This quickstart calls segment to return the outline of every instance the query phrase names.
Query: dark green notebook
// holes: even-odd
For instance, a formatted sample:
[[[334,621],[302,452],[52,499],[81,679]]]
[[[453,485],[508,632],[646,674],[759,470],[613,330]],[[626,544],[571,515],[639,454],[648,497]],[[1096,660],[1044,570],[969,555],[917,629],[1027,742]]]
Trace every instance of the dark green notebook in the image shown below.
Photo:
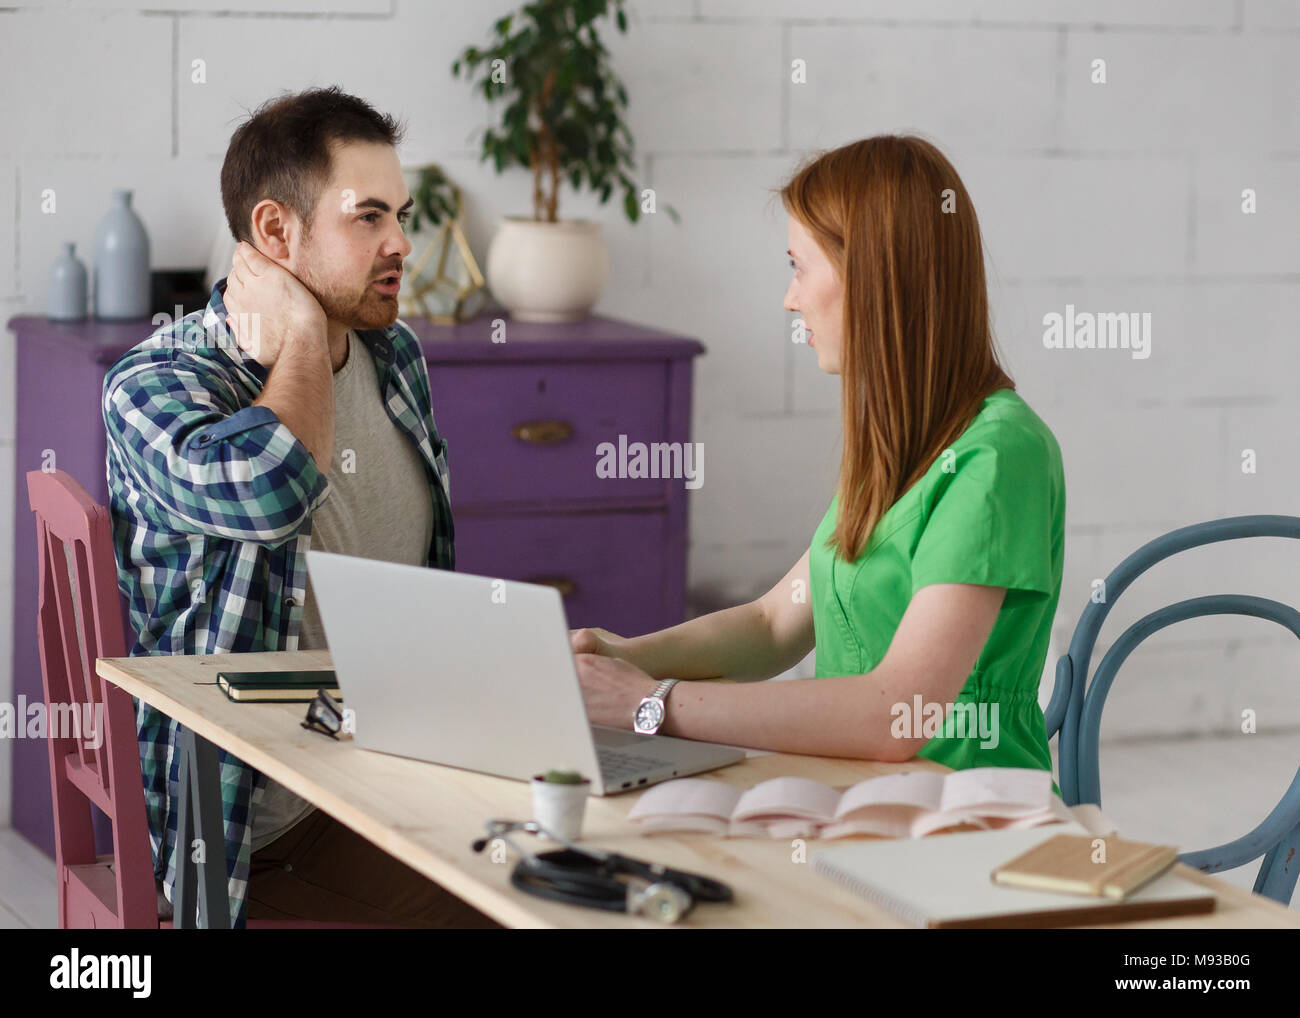
[[[223,672],[217,673],[217,683],[230,700],[238,702],[309,702],[315,698],[317,690],[323,688],[337,701],[342,699],[334,670],[295,670],[291,671]]]

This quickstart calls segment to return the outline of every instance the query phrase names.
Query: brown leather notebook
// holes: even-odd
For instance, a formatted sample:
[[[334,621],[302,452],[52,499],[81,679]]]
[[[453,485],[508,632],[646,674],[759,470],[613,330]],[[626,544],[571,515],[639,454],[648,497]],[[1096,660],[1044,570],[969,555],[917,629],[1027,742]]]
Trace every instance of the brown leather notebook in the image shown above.
[[[1099,837],[1090,835],[1061,834],[1047,840],[994,870],[992,876],[995,883],[1022,888],[1121,900],[1172,866],[1178,856],[1176,847],[1123,840],[1114,836]]]

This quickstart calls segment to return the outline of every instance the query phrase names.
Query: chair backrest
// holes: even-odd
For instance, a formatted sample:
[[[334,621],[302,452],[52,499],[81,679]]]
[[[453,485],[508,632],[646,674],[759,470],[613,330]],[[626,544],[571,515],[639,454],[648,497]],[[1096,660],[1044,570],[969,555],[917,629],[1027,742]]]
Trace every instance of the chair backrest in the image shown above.
[[[1300,637],[1300,611],[1274,600],[1244,595],[1215,595],[1188,599],[1155,611],[1129,626],[1115,641],[1088,682],[1090,660],[1101,626],[1120,595],[1137,577],[1157,563],[1179,552],[1216,542],[1252,537],[1300,538],[1300,516],[1256,515],[1228,518],[1184,527],[1152,540],[1127,557],[1105,578],[1101,599],[1090,599],[1076,628],[1068,650],[1057,662],[1056,685],[1045,716],[1049,734],[1059,731],[1060,787],[1064,801],[1070,805],[1086,802],[1100,805],[1099,742],[1101,712],[1117,671],[1140,642],[1171,624],[1207,615],[1239,614],[1272,620]],[[1289,904],[1300,868],[1300,769],[1281,800],[1255,829],[1233,842],[1180,856],[1181,861],[1207,872],[1233,869],[1264,855],[1254,891]]]
[[[27,472],[29,502],[36,519],[39,571],[37,630],[46,713],[54,819],[60,927],[157,928],[157,905],[132,697],[96,676],[96,658],[126,656],[110,516],[73,477],[60,470]],[[91,803],[112,821],[113,858],[96,856]]]

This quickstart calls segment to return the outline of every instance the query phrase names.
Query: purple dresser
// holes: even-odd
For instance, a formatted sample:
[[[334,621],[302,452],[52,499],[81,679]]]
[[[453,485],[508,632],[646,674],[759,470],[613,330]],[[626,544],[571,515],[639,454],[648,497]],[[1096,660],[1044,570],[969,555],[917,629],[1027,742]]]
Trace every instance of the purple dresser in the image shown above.
[[[689,442],[692,358],[705,350],[698,341],[603,317],[570,324],[536,324],[505,320],[504,343],[490,316],[456,326],[438,326],[425,319],[405,319],[418,335],[428,364],[436,424],[448,447],[458,571],[555,585],[562,592],[570,627],[597,625],[625,635],[636,635],[684,621],[688,493],[683,478],[599,476],[597,446]],[[35,629],[37,586],[35,522],[27,502],[25,474],[46,464],[74,475],[97,501],[106,505],[105,440],[99,401],[106,368],[153,331],[152,323],[53,323],[42,317],[19,316],[8,321],[17,344],[13,692],[31,702],[42,697]],[[47,749],[41,740],[13,740],[13,825],[47,854],[54,852]]]

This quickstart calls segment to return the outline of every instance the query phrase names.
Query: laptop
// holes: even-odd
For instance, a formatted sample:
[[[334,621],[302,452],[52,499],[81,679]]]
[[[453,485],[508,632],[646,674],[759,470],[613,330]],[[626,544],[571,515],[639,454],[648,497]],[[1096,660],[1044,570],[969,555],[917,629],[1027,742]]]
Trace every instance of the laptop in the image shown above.
[[[746,757],[743,749],[665,736],[640,735],[628,729],[591,725],[587,719],[561,596],[554,587],[308,550],[308,570],[344,703],[353,713],[355,744],[362,748],[522,780],[554,768],[575,769],[592,779],[592,795],[610,795],[729,765]]]

